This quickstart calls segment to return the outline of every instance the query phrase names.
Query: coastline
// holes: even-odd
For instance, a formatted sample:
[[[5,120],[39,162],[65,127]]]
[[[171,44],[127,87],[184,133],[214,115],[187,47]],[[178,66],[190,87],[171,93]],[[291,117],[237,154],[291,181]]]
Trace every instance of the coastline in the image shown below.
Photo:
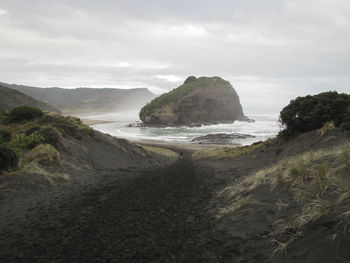
[[[91,125],[101,124],[112,123],[113,121],[96,120],[91,119],[80,118],[80,119],[82,122],[82,123],[90,126]]]

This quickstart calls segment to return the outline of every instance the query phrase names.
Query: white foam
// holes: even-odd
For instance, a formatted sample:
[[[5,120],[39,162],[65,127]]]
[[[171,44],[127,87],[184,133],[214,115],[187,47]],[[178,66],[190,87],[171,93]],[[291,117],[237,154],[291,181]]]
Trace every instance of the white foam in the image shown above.
[[[209,134],[220,133],[239,133],[252,135],[256,138],[237,139],[234,143],[239,143],[245,145],[273,137],[278,133],[279,129],[278,120],[270,116],[252,116],[251,118],[255,119],[255,122],[251,122],[237,121],[231,124],[203,125],[199,127],[188,127],[184,126],[178,127],[168,127],[164,128],[148,127],[126,127],[131,121],[119,120],[115,122],[95,125],[93,127],[102,132],[118,137],[133,140],[160,140],[170,142],[190,142],[193,138]],[[112,115],[115,117],[118,115]]]

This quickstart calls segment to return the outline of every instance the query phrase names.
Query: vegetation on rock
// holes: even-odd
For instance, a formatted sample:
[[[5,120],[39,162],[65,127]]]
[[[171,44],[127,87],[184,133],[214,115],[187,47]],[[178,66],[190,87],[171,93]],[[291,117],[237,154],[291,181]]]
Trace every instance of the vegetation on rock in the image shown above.
[[[181,124],[185,124],[189,121],[203,123],[216,121],[213,113],[224,107],[226,109],[221,112],[230,111],[228,114],[221,114],[218,118],[218,122],[238,119],[244,117],[239,101],[239,98],[229,82],[219,77],[202,77],[198,78],[191,76],[185,80],[183,84],[177,88],[154,99],[142,108],[139,114],[140,119],[145,123],[152,123],[149,119],[157,120],[160,124],[169,124],[169,122],[173,122]],[[173,121],[159,120],[163,118],[158,115],[163,115],[165,119],[172,115]],[[171,107],[169,114],[165,112],[167,107]],[[185,121],[181,115],[188,115]]]

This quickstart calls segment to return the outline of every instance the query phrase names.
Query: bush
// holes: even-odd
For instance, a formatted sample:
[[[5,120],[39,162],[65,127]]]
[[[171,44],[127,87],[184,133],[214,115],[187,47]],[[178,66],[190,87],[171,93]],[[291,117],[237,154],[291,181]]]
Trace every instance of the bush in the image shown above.
[[[42,128],[44,129],[40,129],[39,133],[43,138],[43,143],[49,144],[53,146],[57,146],[58,140],[59,142],[59,135],[57,131],[56,131],[52,128]]]
[[[280,134],[283,136],[293,136],[297,134],[318,129],[328,122],[333,122],[336,127],[342,127],[343,130],[350,130],[350,95],[344,94],[339,94],[334,91],[332,92],[326,92],[311,96],[299,97],[292,101],[280,112],[280,123],[284,126],[284,130]]]
[[[6,142],[10,141],[12,137],[12,133],[10,131],[6,130],[0,130],[0,143],[2,142]]]
[[[43,112],[39,109],[34,107],[28,106],[19,106],[21,107],[12,108],[7,115],[6,121],[9,123],[20,122],[33,119],[34,118],[42,117],[43,116]]]
[[[40,127],[33,127],[27,130],[26,131],[25,133],[27,136],[30,135],[36,131],[40,130]]]
[[[31,149],[38,145],[43,143],[45,142],[45,138],[37,131],[28,136],[20,135],[18,135],[12,140],[8,143],[8,146],[12,149],[19,153],[23,150],[26,149]]]
[[[79,118],[69,116],[67,117],[62,117],[62,116],[58,118],[53,122],[53,126],[58,129],[61,133],[64,138],[67,135],[73,136],[75,138],[79,140],[83,138],[89,137],[93,137],[94,133],[93,129],[86,125],[81,122]]]
[[[24,137],[25,145],[25,146],[27,149],[31,149],[35,147],[40,144],[44,143],[45,142],[45,138],[38,132],[35,132],[30,135],[26,137]]]
[[[10,148],[4,144],[0,144],[0,172],[3,171],[7,170],[11,168],[15,168],[17,165],[18,161],[18,157],[16,153]]]

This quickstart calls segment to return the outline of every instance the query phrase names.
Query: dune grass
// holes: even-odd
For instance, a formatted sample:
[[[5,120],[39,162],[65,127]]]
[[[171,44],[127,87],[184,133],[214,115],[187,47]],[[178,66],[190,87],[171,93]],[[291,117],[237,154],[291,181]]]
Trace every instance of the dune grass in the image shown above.
[[[157,154],[165,156],[171,159],[176,159],[178,158],[178,154],[175,152],[169,149],[160,147],[152,146],[148,146],[142,145],[142,146],[146,151]]]
[[[259,142],[248,146],[242,146],[240,147],[234,146],[216,147],[207,149],[203,149],[194,153],[191,157],[196,160],[207,159],[226,159],[235,158],[241,155],[247,154],[250,153],[259,148],[262,148],[268,146],[273,140],[274,139],[270,139],[263,142]]]
[[[253,202],[252,198],[249,196],[240,196],[233,200],[230,206],[223,207],[219,209],[217,215],[216,213],[216,218],[219,218],[230,213],[232,213],[236,211],[242,207],[248,204]]]
[[[26,163],[34,162],[51,164],[58,163],[60,159],[60,155],[59,151],[49,144],[40,144],[33,149],[29,152],[23,155],[23,162]]]
[[[276,218],[274,231],[266,235],[268,241],[273,248],[275,253],[287,253],[288,245],[300,237],[308,226],[313,225],[326,216],[333,218],[338,224],[337,228],[339,232],[334,233],[335,237],[341,235],[344,229],[348,230],[350,226],[350,180],[349,176],[350,166],[349,158],[350,148],[350,143],[330,149],[305,152],[301,154],[283,159],[271,166],[259,170],[249,175],[239,182],[226,187],[218,195],[232,201],[227,207],[221,207],[217,212],[217,216],[221,217],[224,213],[233,212],[244,207],[236,204],[242,196],[251,196],[259,187],[264,186],[270,188],[273,196],[274,192],[278,195],[282,188],[290,193],[293,199],[281,200],[276,195]],[[292,203],[295,210],[294,216],[281,220],[280,217],[285,208],[289,208]]]
[[[49,144],[40,144],[31,150],[26,152],[22,155],[16,170],[6,172],[3,176],[16,176],[25,174],[26,175],[31,175],[40,176],[46,179],[51,185],[55,185],[57,181],[68,181],[70,177],[67,173],[59,173],[47,170],[47,167],[51,167],[54,165],[61,165],[61,156],[58,150]]]
[[[37,174],[43,176],[53,184],[54,178],[68,179],[68,175],[55,173],[53,168],[57,165],[61,165],[61,161],[60,146],[64,137],[70,136],[79,140],[94,137],[95,133],[90,127],[84,124],[77,118],[68,116],[64,116],[54,113],[46,113],[41,116],[34,118],[27,119],[11,123],[4,121],[0,123],[0,130],[4,130],[11,135],[1,139],[2,149],[10,149],[15,155],[16,159],[16,163],[9,168],[0,170],[6,176],[10,175],[29,174]]]

